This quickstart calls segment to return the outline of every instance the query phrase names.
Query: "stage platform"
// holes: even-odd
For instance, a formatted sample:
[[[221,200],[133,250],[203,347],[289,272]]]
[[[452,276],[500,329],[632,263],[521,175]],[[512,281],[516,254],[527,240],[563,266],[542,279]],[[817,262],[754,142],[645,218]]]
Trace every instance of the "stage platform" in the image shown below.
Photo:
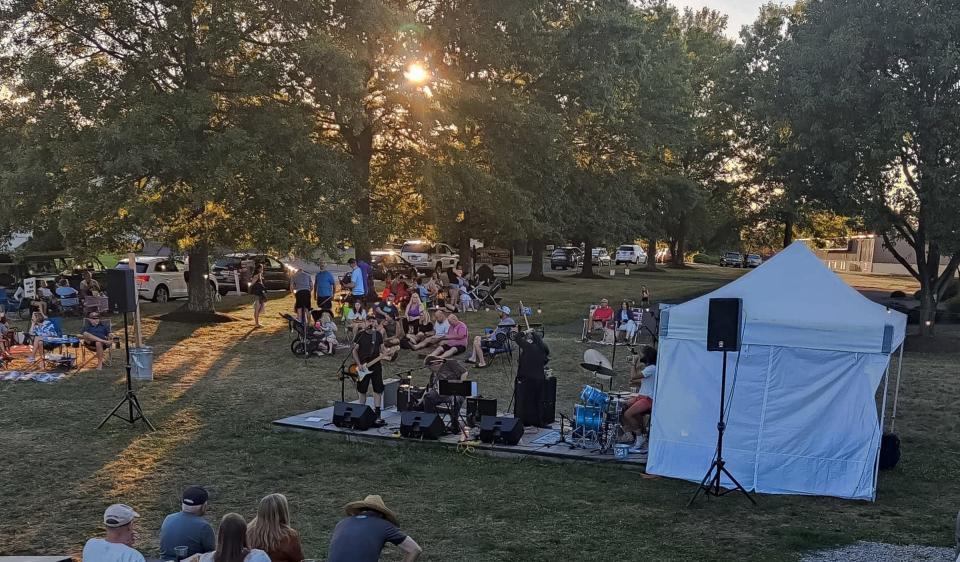
[[[475,452],[496,456],[507,457],[524,456],[556,461],[575,461],[612,464],[628,468],[640,469],[646,464],[646,455],[631,454],[626,460],[615,459],[612,451],[605,454],[598,453],[597,447],[572,447],[567,443],[558,443],[560,434],[560,423],[558,419],[550,428],[527,428],[518,446],[480,443],[476,437],[478,430],[468,428],[470,445]],[[388,425],[363,431],[337,427],[332,423],[334,407],[332,406],[276,420],[272,423],[284,429],[308,432],[321,437],[335,438],[351,441],[392,445],[419,444],[441,447],[456,448],[462,439],[462,434],[448,434],[437,440],[404,439],[399,433],[401,414],[392,407],[382,412],[382,417]],[[565,434],[567,441],[571,440],[571,427],[565,423]]]

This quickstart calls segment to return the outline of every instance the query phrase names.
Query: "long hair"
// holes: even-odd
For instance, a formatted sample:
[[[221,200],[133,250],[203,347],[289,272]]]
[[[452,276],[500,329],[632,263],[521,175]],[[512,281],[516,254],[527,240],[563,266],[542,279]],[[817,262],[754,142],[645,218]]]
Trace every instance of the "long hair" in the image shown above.
[[[258,507],[257,516],[251,521],[247,531],[247,540],[251,548],[257,548],[269,552],[275,550],[292,529],[289,525],[290,518],[287,498],[283,494],[274,493],[264,497],[260,502]]]
[[[216,549],[214,556],[214,562],[243,562],[248,551],[247,544],[247,526],[243,517],[236,513],[228,513],[222,517],[217,534]]]

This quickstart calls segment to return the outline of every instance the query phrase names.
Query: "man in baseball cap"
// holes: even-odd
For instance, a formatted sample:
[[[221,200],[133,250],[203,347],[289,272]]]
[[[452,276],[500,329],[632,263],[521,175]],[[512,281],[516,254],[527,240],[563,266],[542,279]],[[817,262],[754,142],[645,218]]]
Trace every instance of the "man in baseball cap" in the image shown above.
[[[85,544],[82,555],[83,562],[145,562],[144,556],[132,547],[138,537],[135,528],[135,519],[140,516],[129,506],[125,504],[113,504],[106,509],[103,516],[103,521],[106,528],[106,538],[92,538]]]
[[[176,548],[182,546],[187,548],[187,557],[208,552],[215,550],[216,544],[215,533],[210,523],[206,521],[203,517],[206,512],[209,497],[208,492],[203,488],[195,485],[185,488],[181,496],[181,511],[167,516],[162,523],[159,536],[161,556],[165,558],[176,558]]]
[[[502,305],[496,308],[498,315],[498,324],[496,328],[485,330],[489,333],[484,337],[478,336],[474,337],[471,355],[467,360],[468,363],[475,363],[477,368],[486,368],[485,353],[491,355],[509,349],[507,341],[511,331],[516,330],[517,326],[516,322],[510,315],[512,311],[508,306]]]

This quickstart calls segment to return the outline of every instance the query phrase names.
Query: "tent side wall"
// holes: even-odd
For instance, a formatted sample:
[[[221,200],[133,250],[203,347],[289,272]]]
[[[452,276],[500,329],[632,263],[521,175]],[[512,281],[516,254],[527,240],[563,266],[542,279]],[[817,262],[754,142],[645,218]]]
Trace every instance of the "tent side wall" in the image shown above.
[[[728,356],[728,414],[723,453],[729,470],[746,489],[767,493],[813,494],[872,500],[875,487],[873,470],[880,437],[874,396],[889,358],[885,355],[749,345]],[[702,342],[663,337],[660,348],[657,385],[647,472],[699,482],[713,460],[716,444],[722,353],[707,352]]]

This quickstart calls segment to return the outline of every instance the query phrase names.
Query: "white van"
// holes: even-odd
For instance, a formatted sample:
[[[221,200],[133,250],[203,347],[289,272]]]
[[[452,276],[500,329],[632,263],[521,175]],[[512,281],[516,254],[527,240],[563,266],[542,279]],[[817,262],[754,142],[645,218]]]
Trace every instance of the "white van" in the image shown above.
[[[647,259],[646,253],[644,251],[639,245],[633,244],[626,244],[618,247],[615,256],[615,264],[618,265],[622,263],[626,264],[630,263],[637,264],[645,264]]]

